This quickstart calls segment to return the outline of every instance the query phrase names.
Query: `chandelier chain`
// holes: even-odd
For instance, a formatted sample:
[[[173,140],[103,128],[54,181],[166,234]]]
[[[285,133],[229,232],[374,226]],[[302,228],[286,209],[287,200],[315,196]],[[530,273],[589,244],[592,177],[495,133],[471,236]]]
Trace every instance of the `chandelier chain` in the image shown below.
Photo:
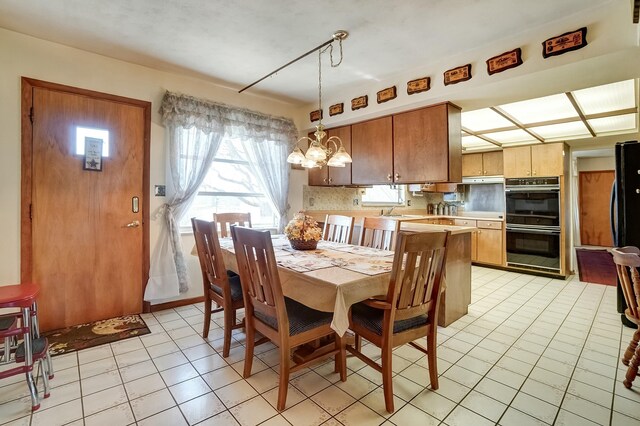
[[[330,44],[323,48],[318,49],[319,55],[318,66],[319,84],[318,82],[319,102],[319,110],[322,111],[322,90],[321,84],[322,78],[321,76],[322,72],[321,61],[322,53],[329,51],[330,60],[330,64],[332,68],[338,67],[341,63],[343,59],[342,38],[338,39],[339,45],[339,52],[340,54],[338,62],[334,63],[333,52],[333,43]],[[321,124],[321,118],[320,121]]]

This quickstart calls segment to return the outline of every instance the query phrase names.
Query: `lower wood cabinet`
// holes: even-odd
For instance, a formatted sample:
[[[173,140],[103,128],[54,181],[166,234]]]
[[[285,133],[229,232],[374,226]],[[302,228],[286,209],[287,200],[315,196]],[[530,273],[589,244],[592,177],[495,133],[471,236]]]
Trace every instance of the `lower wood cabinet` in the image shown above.
[[[477,225],[478,229],[477,234],[477,262],[498,265],[503,265],[503,239],[502,222],[496,221],[477,221]]]
[[[455,226],[471,226],[479,228],[471,235],[471,255],[472,261],[485,264],[499,265],[503,265],[503,253],[504,247],[503,240],[502,221],[492,221],[461,219],[455,219]]]

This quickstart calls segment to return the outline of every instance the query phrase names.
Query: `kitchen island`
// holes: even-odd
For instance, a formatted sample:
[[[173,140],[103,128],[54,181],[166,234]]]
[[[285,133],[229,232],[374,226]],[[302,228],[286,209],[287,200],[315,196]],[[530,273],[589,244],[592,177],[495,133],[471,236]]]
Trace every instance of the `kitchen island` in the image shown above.
[[[401,231],[428,232],[435,232],[450,231],[450,236],[448,241],[446,262],[444,268],[444,291],[441,296],[438,319],[438,325],[445,327],[468,313],[468,306],[471,302],[471,235],[477,228],[466,226],[442,225],[428,224],[413,220],[414,221],[402,221],[400,227]]]

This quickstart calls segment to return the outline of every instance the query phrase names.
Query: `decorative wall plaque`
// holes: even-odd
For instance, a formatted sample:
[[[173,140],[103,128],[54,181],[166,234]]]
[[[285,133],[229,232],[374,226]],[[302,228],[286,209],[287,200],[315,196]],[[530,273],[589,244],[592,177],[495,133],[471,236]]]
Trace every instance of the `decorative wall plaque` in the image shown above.
[[[101,139],[89,137],[85,137],[85,152],[83,164],[83,169],[93,171],[102,171],[102,154],[103,140]]]
[[[543,47],[543,57],[546,58],[566,53],[567,52],[583,48],[587,45],[586,35],[588,29],[584,27],[577,30],[565,33],[561,35],[550,38],[546,40],[542,43]]]
[[[377,92],[377,103],[379,104],[396,98],[397,96],[396,90],[396,86],[392,86],[392,87],[387,88]]]
[[[407,94],[410,95],[430,90],[430,77],[425,77],[417,79],[407,82]]]
[[[366,108],[368,105],[368,95],[364,95],[353,99],[351,101],[351,107],[352,111],[357,109]]]
[[[323,113],[321,109],[320,109],[312,111],[309,115],[311,123],[312,122],[318,121],[323,118]]]
[[[486,61],[487,65],[487,71],[489,75],[501,72],[518,66],[523,63],[521,56],[521,51],[520,47],[515,49],[498,55],[491,58]]]
[[[332,116],[342,114],[344,111],[344,103],[340,103],[332,105],[329,108],[329,115]]]
[[[472,78],[471,71],[471,64],[466,64],[466,65],[451,69],[444,72],[444,84],[447,85],[454,84],[468,80]]]

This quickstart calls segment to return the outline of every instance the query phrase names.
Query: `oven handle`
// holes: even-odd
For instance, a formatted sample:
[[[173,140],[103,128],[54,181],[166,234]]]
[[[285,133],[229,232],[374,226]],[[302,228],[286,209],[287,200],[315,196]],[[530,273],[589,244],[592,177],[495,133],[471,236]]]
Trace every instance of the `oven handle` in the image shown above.
[[[504,192],[559,192],[559,186],[548,187],[536,186],[524,186],[520,187],[507,187]]]
[[[537,234],[556,235],[560,235],[561,231],[560,230],[548,229],[529,228],[511,227],[507,226],[506,230],[507,232],[511,231],[513,232],[530,233]]]

